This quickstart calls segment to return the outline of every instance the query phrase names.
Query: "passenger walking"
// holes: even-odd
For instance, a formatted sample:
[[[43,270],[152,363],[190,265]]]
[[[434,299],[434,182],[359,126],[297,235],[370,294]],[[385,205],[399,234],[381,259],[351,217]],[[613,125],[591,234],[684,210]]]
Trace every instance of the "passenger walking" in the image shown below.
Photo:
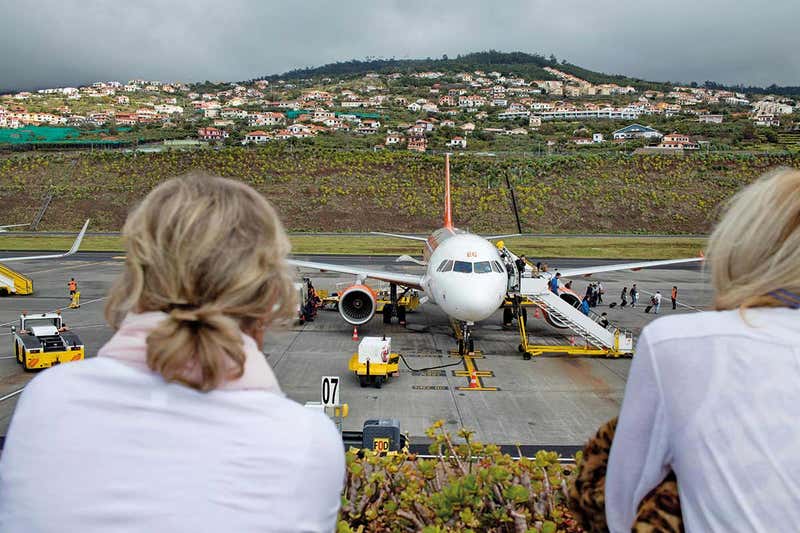
[[[549,284],[551,292],[558,294],[559,290],[559,281],[561,277],[561,274],[557,272],[554,277],[551,278]]]
[[[658,314],[659,312],[662,300],[662,296],[660,292],[661,291],[657,291],[653,297],[652,302],[652,303],[654,307],[654,314]]]
[[[521,287],[521,281],[524,276],[525,270],[526,270],[527,262],[524,255],[521,255],[516,259],[515,264],[518,275],[519,286]]]
[[[258,192],[238,181],[194,174],[159,184],[129,216],[122,233],[126,244],[125,270],[110,292],[105,314],[116,333],[94,358],[54,367],[35,377],[20,396],[0,459],[0,532],[47,532],[66,531],[88,533],[119,531],[185,532],[210,531],[335,531],[345,471],[341,437],[331,420],[319,411],[307,409],[284,395],[262,351],[266,329],[290,322],[296,316],[297,294],[286,258],[291,246],[273,207]],[[90,453],[55,453],[75,449],[76,443],[89,443]],[[36,501],[48,502],[33,512],[32,506]]]
[[[622,290],[621,295],[621,301],[620,306],[621,308],[626,306],[627,305],[627,301],[628,289],[626,285]]]
[[[655,320],[642,330],[630,369],[616,432],[613,438],[604,487],[607,524],[611,532],[631,531],[641,500],[671,472],[676,474],[684,531],[762,531],[793,530],[800,521],[800,477],[800,455],[792,444],[800,441],[800,425],[796,424],[800,399],[797,351],[800,339],[800,171],[793,169],[767,174],[742,190],[728,203],[727,210],[709,239],[706,257],[713,293],[713,310],[689,314],[675,314]]]
[[[634,283],[631,288],[630,292],[631,302],[631,308],[635,307],[639,297],[639,292],[637,287],[635,283]]]
[[[597,303],[601,304],[603,301],[601,296],[605,293],[605,289],[601,281],[596,284],[597,294]]]
[[[74,277],[73,276],[68,283],[69,298],[72,299],[77,291],[78,287]]]
[[[583,314],[587,316],[590,314],[590,306],[589,302],[588,297],[584,297],[582,300],[580,309]]]
[[[677,286],[673,286],[672,289],[671,295],[672,309],[675,310],[676,308],[678,291]]]

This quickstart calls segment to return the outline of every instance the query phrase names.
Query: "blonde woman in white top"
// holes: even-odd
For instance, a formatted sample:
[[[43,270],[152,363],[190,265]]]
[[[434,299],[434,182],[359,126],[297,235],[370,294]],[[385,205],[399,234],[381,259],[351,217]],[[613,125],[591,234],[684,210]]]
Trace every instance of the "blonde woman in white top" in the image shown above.
[[[611,532],[630,531],[639,501],[673,469],[677,476],[682,513],[686,531],[795,531],[800,523],[800,300],[800,171],[782,170],[759,179],[736,195],[710,238],[707,256],[714,292],[714,311],[661,318],[645,328],[638,342],[611,451],[606,480],[606,516]]]
[[[330,419],[285,398],[261,350],[265,328],[291,318],[295,309],[293,285],[285,260],[290,244],[273,209],[259,193],[241,183],[216,177],[195,175],[168,181],[153,190],[130,215],[123,230],[126,246],[125,272],[112,290],[105,314],[116,332],[95,358],[48,369],[28,384],[17,405],[0,464],[0,532],[73,532],[332,531],[335,527],[344,475],[343,443]]]

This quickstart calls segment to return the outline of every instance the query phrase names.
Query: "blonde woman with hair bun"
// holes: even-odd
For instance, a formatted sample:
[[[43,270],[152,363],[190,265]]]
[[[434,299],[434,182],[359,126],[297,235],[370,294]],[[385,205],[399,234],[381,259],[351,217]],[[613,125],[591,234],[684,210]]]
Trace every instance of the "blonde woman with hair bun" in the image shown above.
[[[707,264],[714,292],[713,311],[676,315],[655,320],[642,331],[632,363],[609,460],[605,489],[607,521],[611,532],[630,531],[640,502],[672,469],[677,477],[683,521],[686,531],[795,531],[800,523],[800,396],[800,170],[784,168],[763,176],[734,196],[711,236],[707,247]]]
[[[93,359],[52,368],[38,375],[25,389],[15,411],[0,464],[0,532],[74,532],[334,531],[344,477],[344,457],[342,440],[331,420],[286,398],[261,350],[265,330],[293,319],[296,308],[292,276],[285,260],[290,245],[275,211],[261,195],[241,182],[193,173],[158,185],[131,213],[123,229],[126,250],[125,269],[109,295],[105,316],[117,332]]]

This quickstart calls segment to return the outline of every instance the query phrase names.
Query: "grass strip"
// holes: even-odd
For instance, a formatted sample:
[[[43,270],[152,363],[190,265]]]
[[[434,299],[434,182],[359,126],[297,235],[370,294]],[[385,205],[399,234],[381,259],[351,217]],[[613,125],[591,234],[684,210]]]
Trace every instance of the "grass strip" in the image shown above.
[[[658,238],[638,237],[514,237],[505,239],[506,246],[517,254],[526,254],[530,259],[545,258],[649,259],[665,259],[698,256],[706,243],[706,239],[698,237],[662,237]],[[341,235],[296,235],[291,237],[293,253],[302,254],[381,255],[395,256],[405,254],[420,256],[424,243],[382,236]],[[26,236],[0,235],[0,251],[67,251],[74,240],[71,236]],[[81,251],[122,252],[121,238],[113,236],[86,236],[82,244]]]

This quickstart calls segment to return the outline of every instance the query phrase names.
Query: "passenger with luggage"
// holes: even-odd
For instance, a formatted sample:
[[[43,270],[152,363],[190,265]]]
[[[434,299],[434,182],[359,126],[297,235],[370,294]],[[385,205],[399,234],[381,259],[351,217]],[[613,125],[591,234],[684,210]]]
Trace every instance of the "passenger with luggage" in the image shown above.
[[[636,303],[638,302],[639,292],[635,283],[634,283],[631,288],[630,292],[631,300],[631,308],[635,307]]]
[[[627,306],[627,300],[628,290],[627,286],[623,288],[621,294],[621,300],[620,307],[622,308],[626,306]]]

